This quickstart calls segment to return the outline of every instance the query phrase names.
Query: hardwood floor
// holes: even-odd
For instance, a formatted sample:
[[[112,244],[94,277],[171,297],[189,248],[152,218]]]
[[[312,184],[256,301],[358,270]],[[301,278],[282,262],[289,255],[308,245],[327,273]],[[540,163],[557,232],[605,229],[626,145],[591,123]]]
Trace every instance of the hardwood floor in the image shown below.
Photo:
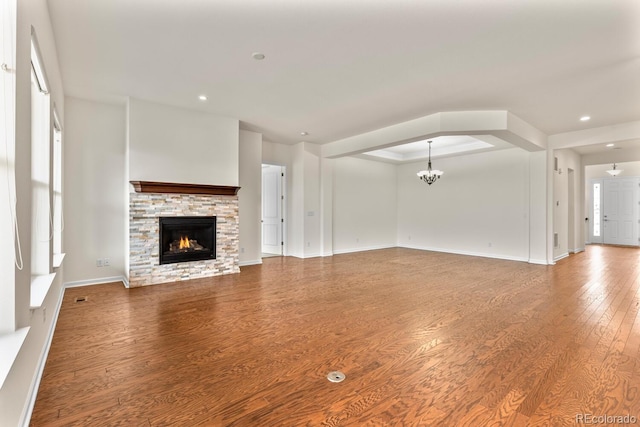
[[[390,249],[303,260],[288,257],[263,259],[263,266],[243,267],[241,274],[127,290],[117,283],[67,289],[31,421],[33,426],[160,426],[164,425],[247,426],[525,426],[576,425],[576,414],[640,417],[640,249],[594,246],[550,266],[404,249]],[[325,376],[334,369],[346,373],[346,381],[330,383]],[[87,296],[85,303],[74,299]]]

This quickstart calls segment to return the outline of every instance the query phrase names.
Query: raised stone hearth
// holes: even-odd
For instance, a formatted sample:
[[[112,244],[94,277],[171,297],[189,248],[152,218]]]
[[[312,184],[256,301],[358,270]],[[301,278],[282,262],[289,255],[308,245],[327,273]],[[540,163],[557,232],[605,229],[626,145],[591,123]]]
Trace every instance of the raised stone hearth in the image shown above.
[[[239,272],[239,230],[238,199],[236,195],[225,196],[221,195],[143,193],[130,193],[129,212],[130,267],[129,272],[129,287],[135,287],[214,276]],[[159,218],[173,216],[215,216],[217,220],[216,229],[216,259],[167,264],[159,264]]]

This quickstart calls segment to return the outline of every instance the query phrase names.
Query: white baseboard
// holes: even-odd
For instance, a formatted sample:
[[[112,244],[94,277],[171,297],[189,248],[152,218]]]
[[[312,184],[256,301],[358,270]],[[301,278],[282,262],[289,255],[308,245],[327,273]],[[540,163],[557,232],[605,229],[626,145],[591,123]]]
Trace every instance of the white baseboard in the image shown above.
[[[340,254],[352,253],[359,252],[375,250],[394,248],[399,247],[395,245],[376,245],[378,246],[373,246],[353,248],[342,249],[334,250],[333,253],[337,255]]]
[[[311,258],[320,257],[323,255],[319,252],[317,253],[312,253],[308,254],[300,253],[290,253],[284,256],[289,256],[301,259]]]
[[[586,251],[585,250],[584,246],[583,248],[576,248],[568,252],[576,254],[582,252]]]
[[[479,252],[463,251],[431,247],[427,247],[414,245],[399,245],[399,247],[429,251],[447,253],[469,256],[482,257],[486,258],[508,260],[513,261],[526,262],[530,262],[529,258],[522,257],[518,257],[506,255],[495,254],[491,254]]]
[[[51,345],[60,310],[62,304],[65,287],[62,285],[58,298],[49,330],[46,337],[44,346],[38,362],[36,373],[33,379],[28,393],[29,399],[28,403],[22,415],[19,426],[28,426],[31,418],[36,400],[39,387],[46,363]]]
[[[550,264],[546,261],[548,260],[536,259],[530,258],[527,262],[531,264],[542,265],[548,265]]]
[[[257,265],[262,264],[262,259],[257,259],[259,260],[242,261],[238,263],[240,267],[252,265]]]
[[[569,256],[569,253],[567,252],[564,253],[559,255],[555,257],[554,256],[554,261],[558,261],[565,258]]]
[[[64,288],[78,287],[83,286],[97,285],[102,284],[116,282],[122,282],[124,286],[128,288],[128,280],[123,276],[115,276],[111,277],[108,277],[77,281],[65,283],[63,285]]]
[[[306,259],[307,258],[313,258],[320,257],[323,255],[319,252],[313,252],[315,253],[305,254],[304,254],[302,258]]]

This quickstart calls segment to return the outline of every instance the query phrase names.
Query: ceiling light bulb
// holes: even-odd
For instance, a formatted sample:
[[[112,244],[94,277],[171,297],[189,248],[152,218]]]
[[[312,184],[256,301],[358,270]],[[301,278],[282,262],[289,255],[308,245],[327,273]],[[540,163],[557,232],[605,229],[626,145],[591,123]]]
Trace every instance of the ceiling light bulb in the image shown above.
[[[200,95],[199,94],[198,99],[202,101],[206,101],[208,99],[206,95]]]
[[[307,136],[308,134],[308,132],[304,131],[299,134],[302,136]]]
[[[613,147],[616,145],[613,143],[608,143],[610,144],[606,144],[606,147]]]
[[[590,116],[584,116],[580,118],[580,121],[584,121],[582,122],[588,121],[590,120]]]
[[[253,59],[257,60],[261,60],[265,59],[265,55],[262,53],[258,52],[254,52],[252,55]]]

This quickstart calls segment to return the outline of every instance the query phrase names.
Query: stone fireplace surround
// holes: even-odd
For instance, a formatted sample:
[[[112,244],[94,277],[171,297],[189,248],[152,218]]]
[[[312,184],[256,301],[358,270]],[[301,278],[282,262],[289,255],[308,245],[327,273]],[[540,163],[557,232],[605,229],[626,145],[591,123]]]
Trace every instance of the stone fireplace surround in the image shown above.
[[[235,273],[239,273],[239,221],[237,187],[179,184],[132,181],[135,191],[129,194],[129,287],[135,287]],[[216,259],[170,264],[159,265],[159,217],[171,216],[217,216],[216,247]]]

